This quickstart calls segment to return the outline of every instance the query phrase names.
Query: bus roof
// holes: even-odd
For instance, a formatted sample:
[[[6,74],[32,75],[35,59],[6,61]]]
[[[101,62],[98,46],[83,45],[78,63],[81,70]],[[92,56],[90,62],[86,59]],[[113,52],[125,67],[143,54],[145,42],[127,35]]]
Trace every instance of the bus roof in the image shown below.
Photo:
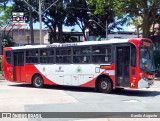
[[[129,42],[130,39],[109,39],[111,40],[103,41],[86,41],[82,42],[68,43],[56,43],[45,45],[28,45],[22,46],[12,47],[8,47],[14,50],[23,49],[29,49],[38,48],[53,47],[59,47],[74,46],[80,46],[89,45],[93,45],[108,44],[121,43],[125,43]],[[133,39],[136,40],[140,40],[138,37],[137,39]]]

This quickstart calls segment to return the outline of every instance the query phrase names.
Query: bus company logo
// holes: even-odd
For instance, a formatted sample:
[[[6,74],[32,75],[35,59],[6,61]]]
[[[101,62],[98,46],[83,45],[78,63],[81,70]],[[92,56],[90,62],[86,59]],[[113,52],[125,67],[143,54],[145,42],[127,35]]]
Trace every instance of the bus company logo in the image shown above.
[[[57,71],[56,69],[56,72],[64,72],[64,71],[60,65]]]
[[[76,70],[76,72],[81,73],[82,71],[81,67],[79,65]]]
[[[45,72],[45,67],[43,67],[43,71]]]
[[[23,23],[24,21],[24,13],[22,12],[12,12],[12,22],[15,23]]]

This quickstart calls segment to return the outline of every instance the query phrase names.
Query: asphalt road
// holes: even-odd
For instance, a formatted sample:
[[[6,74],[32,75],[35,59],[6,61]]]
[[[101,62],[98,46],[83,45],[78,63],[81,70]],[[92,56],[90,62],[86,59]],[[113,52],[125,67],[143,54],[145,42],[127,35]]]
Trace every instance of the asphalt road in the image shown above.
[[[0,79],[0,112],[160,112],[160,80],[156,80],[154,86],[148,89],[132,90],[126,89],[122,91],[114,91],[110,94],[97,93],[91,88],[70,87],[56,86],[48,86],[42,89],[33,88],[29,85],[25,84],[19,84],[8,82]],[[114,121],[118,119],[68,119],[62,118],[64,119],[36,119],[36,121],[57,121],[61,120],[62,121],[78,120],[98,121],[96,120],[103,121]],[[4,119],[0,121],[13,121],[11,120],[18,121],[16,120],[22,121],[22,119]],[[130,121],[138,121],[143,119],[136,118],[138,119],[126,119]],[[33,119],[23,119],[25,121],[33,121]],[[127,120],[122,118],[117,120],[121,121]],[[160,121],[160,119],[154,119],[154,121]],[[149,120],[148,118],[144,120]]]

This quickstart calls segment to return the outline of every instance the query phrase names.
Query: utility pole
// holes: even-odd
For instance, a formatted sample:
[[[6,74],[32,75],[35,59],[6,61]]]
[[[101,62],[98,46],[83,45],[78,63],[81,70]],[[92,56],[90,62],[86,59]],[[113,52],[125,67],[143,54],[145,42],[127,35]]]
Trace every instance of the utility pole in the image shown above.
[[[30,35],[31,43],[33,46],[34,42],[34,36],[33,23],[32,10],[32,9],[29,5],[29,17],[30,23],[29,21],[30,31]]]
[[[19,45],[17,46],[20,46],[20,34],[19,30],[21,26],[19,27],[18,28],[18,41]]]
[[[40,31],[40,46],[42,43],[42,12],[41,7],[42,5],[41,0],[39,0],[39,19],[40,25],[39,23]]]
[[[2,55],[2,51],[3,47],[2,46],[2,37],[1,28],[1,24],[0,27],[0,55]]]
[[[39,21],[40,25],[39,23],[40,31],[40,44],[42,44],[42,2],[43,1],[39,0],[39,9],[37,12],[36,10],[33,6],[28,3],[27,0],[23,0],[26,4],[27,5],[30,7],[39,14]],[[43,13],[49,9],[58,2],[58,0],[56,1],[50,5],[47,9],[43,11]]]
[[[105,28],[99,24],[99,23],[94,20],[90,19],[89,21],[93,21],[94,22],[99,26],[106,31],[106,40],[108,40],[108,24],[106,19],[106,24],[105,26],[104,24]],[[98,21],[100,21],[99,18],[98,18],[93,14],[91,12],[87,12],[87,14],[94,16]],[[102,23],[102,22],[101,21],[101,23]]]
[[[108,40],[108,30],[107,19],[106,22],[106,40]]]

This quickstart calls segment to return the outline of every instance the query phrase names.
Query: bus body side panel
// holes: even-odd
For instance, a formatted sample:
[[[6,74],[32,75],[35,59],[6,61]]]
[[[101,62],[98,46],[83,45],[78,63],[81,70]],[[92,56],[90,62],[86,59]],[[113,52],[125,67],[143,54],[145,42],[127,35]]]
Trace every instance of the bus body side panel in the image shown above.
[[[19,51],[17,52],[13,52],[13,58],[14,56],[13,64],[14,62],[13,66],[14,64],[13,68],[14,66],[13,72],[14,70],[14,80],[17,82],[25,82],[25,73],[24,58],[24,52],[23,51]]]
[[[4,48],[3,54],[4,56],[3,56],[3,71],[4,71],[4,76],[7,81],[15,81],[13,80],[13,66],[12,65],[13,63],[9,64],[7,63],[7,59],[6,59],[6,51],[11,51],[12,54],[12,51],[11,51],[12,50],[12,48]],[[13,56],[13,54],[11,56]],[[12,57],[11,57],[12,58]],[[12,59],[11,60],[12,60]]]
[[[130,73],[131,71],[130,76],[130,88],[132,88],[137,89],[138,87],[138,83],[140,79],[140,74],[139,76],[140,71],[139,66],[139,48],[138,48],[140,43],[140,39],[138,42],[137,39],[132,39],[128,41],[132,43],[136,46],[136,66],[135,67],[131,66],[130,69]]]
[[[108,69],[101,69],[100,66],[102,65],[98,64],[75,64],[77,65],[72,64],[68,64],[64,65],[60,64],[46,65],[40,65],[38,64],[34,66],[36,67],[32,67],[32,72],[30,72],[30,69],[31,67],[26,67],[27,78],[26,79],[28,83],[31,79],[32,75],[33,71],[34,73],[40,73],[43,77],[45,81],[45,84],[53,84],[64,85],[81,86],[91,87],[95,87],[95,82],[97,77],[101,75],[108,75],[112,80],[114,86],[115,75],[114,64],[110,65],[112,64],[108,65],[112,68]],[[46,80],[48,80],[53,83],[46,83]],[[104,63],[103,65],[105,65]]]
[[[44,84],[56,85],[57,84],[47,78],[46,77],[45,75],[38,70],[34,64],[25,64],[25,76],[24,74],[25,78],[25,82],[31,84],[32,83],[32,79],[35,74],[40,74],[42,77],[44,81]]]
[[[3,62],[4,66],[4,70],[3,68],[4,72],[4,76],[6,80],[10,81],[14,81],[13,78],[13,68],[12,64],[8,64],[4,58],[4,64]]]
[[[14,66],[14,80],[17,82],[25,82],[25,67],[23,66]]]

